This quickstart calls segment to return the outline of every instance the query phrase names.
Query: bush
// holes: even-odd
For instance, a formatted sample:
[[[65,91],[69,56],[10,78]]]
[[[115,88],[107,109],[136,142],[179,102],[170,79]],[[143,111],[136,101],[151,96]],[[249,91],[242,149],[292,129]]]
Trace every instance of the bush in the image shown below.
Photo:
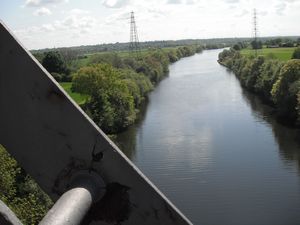
[[[264,98],[266,100],[271,101],[272,98],[271,93],[272,88],[274,84],[277,80],[279,76],[280,70],[282,68],[283,64],[282,62],[275,60],[271,60],[267,61],[262,65],[260,69],[260,73],[257,79],[256,83],[254,87],[256,92],[260,93]]]
[[[28,175],[26,175],[25,171],[20,168],[17,163],[7,152],[0,144],[0,198],[16,215],[22,222],[25,225],[37,224],[41,220],[52,205],[53,204],[51,200]]]
[[[106,64],[96,64],[91,66],[81,68],[74,76],[73,81],[72,90],[82,94],[90,95],[91,97],[85,105],[85,108],[93,120],[107,133],[115,133],[122,130],[134,122],[135,117],[134,102],[134,98],[131,94],[128,88],[128,83],[122,80],[119,72],[110,65]]]
[[[279,75],[278,79],[273,86],[271,92],[274,102],[278,105],[280,116],[286,116],[293,120],[297,118],[297,96],[300,90],[300,60],[293,59],[295,60],[289,60],[282,68]]]
[[[299,47],[295,49],[292,56],[292,59],[300,59],[300,47]]]
[[[219,54],[219,61],[234,72],[239,79],[242,85],[249,90],[253,91],[260,94],[266,100],[273,103],[277,110],[277,115],[292,122],[297,120],[300,125],[300,60],[296,59],[290,60],[286,63],[275,60],[266,59],[260,56],[255,58],[246,57],[233,50],[225,50]]]

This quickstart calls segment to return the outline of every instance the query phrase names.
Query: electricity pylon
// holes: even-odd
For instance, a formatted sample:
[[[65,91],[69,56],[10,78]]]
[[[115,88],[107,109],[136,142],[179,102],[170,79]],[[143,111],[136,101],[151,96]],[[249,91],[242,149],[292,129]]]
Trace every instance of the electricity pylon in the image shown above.
[[[137,29],[134,16],[134,12],[132,10],[131,14],[130,23],[130,40],[129,49],[131,53],[131,55],[137,58],[140,58],[140,49],[138,36]]]

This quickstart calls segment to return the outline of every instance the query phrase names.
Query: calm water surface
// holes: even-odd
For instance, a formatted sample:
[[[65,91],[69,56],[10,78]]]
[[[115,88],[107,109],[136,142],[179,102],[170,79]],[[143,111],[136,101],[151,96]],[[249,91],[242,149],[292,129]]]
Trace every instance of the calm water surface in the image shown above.
[[[261,102],[254,96],[242,90],[235,76],[217,63],[217,56],[220,50],[211,50],[191,57],[185,58],[170,66],[169,76],[159,84],[150,96],[149,102],[140,122],[118,137],[119,145],[127,155],[170,199],[194,224],[213,225],[300,225],[300,181],[299,177],[300,153],[300,134],[299,130],[288,128],[276,123],[271,115],[272,110]]]

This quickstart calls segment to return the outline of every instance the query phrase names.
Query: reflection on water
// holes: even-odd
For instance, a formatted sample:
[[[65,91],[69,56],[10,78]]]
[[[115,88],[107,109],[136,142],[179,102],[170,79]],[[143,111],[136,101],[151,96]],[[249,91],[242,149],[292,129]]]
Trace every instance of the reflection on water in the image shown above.
[[[298,170],[300,174],[300,130],[296,128],[293,128],[285,126],[276,121],[274,114],[274,109],[267,105],[262,102],[258,97],[247,91],[243,89],[243,95],[245,99],[251,108],[253,114],[257,119],[259,121],[264,122],[268,124],[272,130],[276,141],[278,144],[281,156],[286,165],[293,168],[295,162],[298,166]]]
[[[185,214],[196,224],[218,225],[300,225],[299,141],[299,130],[285,127],[277,123],[271,115],[273,110],[260,102],[258,98],[242,90],[236,77],[216,62],[219,50],[212,50],[181,60],[170,67],[169,77],[161,82],[151,94],[144,115],[137,124],[118,136],[117,141],[119,146],[125,153],[175,204]]]

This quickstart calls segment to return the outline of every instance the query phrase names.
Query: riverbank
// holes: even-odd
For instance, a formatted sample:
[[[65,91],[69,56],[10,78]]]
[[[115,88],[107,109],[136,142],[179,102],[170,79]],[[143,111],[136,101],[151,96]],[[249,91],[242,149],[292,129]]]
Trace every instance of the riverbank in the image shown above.
[[[113,134],[121,132],[134,123],[140,110],[141,105],[143,104],[151,90],[168,74],[170,64],[175,62],[182,58],[201,52],[202,46],[183,46],[183,47],[163,49],[152,49],[135,58],[131,56],[120,56],[114,53],[101,54],[90,57],[89,62],[84,66],[80,68],[73,74],[71,91],[87,96],[86,102],[80,105],[84,110],[105,133],[109,134]]]
[[[266,58],[262,56],[255,57],[247,57],[231,49],[229,50],[225,50],[219,54],[218,62],[232,71],[240,81],[241,85],[248,90],[256,94],[275,109],[278,120],[288,125],[299,126],[300,120],[300,59],[289,60],[285,62]]]
[[[300,163],[299,148],[299,129],[295,129],[279,124],[274,119],[272,108],[262,103],[257,96],[241,88],[240,82],[234,74],[216,62],[218,55],[222,50],[210,50],[181,60],[171,65],[168,77],[162,80],[149,95],[149,102],[145,110],[143,118],[124,132],[118,135],[118,144],[122,150],[143,173],[147,175],[194,224],[251,225],[255,224],[274,225],[280,225],[284,224],[295,225],[300,224],[300,217],[298,211],[300,207],[299,178],[299,167]]]

